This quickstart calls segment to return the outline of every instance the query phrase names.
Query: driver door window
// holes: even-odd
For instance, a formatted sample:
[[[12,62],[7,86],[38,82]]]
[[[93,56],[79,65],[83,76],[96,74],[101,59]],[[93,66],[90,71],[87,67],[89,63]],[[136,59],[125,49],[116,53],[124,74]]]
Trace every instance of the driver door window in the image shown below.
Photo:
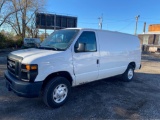
[[[75,52],[96,52],[97,50],[96,40],[95,33],[94,32],[86,31],[82,33],[78,39],[75,45]]]

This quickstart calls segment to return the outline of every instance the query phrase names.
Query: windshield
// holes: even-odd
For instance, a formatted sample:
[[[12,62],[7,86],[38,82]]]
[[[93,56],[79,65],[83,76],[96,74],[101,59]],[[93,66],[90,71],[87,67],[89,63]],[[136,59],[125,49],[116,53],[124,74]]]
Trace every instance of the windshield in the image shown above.
[[[73,30],[66,29],[68,30],[59,30],[54,32],[41,43],[40,48],[48,49],[61,50],[65,50],[69,47],[72,42],[74,38],[77,34],[79,30],[71,29]]]

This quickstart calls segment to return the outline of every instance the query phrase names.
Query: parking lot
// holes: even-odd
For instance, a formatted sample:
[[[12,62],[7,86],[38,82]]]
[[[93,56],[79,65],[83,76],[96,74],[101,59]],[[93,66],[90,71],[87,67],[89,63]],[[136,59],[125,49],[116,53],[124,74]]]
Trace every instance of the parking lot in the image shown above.
[[[119,79],[119,77],[110,78],[90,83],[73,88],[69,99],[67,103],[63,106],[59,108],[55,109],[48,108],[43,102],[41,97],[37,98],[25,98],[16,96],[13,92],[8,92],[5,86],[5,82],[3,74],[6,69],[6,57],[9,52],[1,51],[0,54],[0,120],[9,120],[7,119],[16,120],[41,119],[73,119],[160,119],[160,54],[142,54],[142,69],[135,71],[135,79],[131,82],[124,82]]]

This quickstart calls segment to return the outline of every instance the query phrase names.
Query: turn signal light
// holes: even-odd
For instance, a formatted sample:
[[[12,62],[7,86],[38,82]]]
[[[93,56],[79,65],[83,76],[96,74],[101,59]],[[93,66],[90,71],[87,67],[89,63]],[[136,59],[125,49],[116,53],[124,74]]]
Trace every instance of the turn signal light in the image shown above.
[[[30,70],[37,70],[37,68],[38,70],[37,65],[26,65],[26,69],[29,71]]]

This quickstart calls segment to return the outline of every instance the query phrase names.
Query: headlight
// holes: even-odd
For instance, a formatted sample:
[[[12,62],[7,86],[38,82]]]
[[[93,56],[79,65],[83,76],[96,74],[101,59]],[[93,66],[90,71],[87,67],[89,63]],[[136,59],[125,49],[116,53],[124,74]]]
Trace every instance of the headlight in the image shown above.
[[[21,69],[21,79],[24,81],[34,82],[35,79],[38,74],[38,65],[36,64],[28,64],[26,65],[22,64]]]

